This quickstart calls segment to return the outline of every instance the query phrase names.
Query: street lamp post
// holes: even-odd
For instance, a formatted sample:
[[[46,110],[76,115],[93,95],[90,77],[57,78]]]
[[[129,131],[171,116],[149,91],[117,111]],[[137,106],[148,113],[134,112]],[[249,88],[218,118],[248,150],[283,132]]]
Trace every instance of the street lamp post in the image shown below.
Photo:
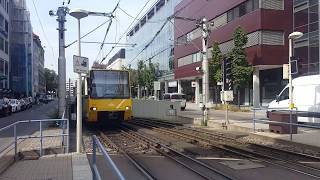
[[[79,153],[81,152],[82,126],[82,80],[81,73],[78,73],[77,90],[77,130],[76,135],[77,141],[76,148],[76,152]],[[88,16],[88,12],[84,10],[78,9],[76,9],[71,11],[70,10],[69,14],[74,17],[78,20],[78,56],[81,57],[81,41],[80,43],[81,37],[81,31],[80,20],[83,18]]]
[[[291,60],[293,56],[293,40],[296,39],[297,39],[303,36],[303,33],[299,32],[294,32],[290,34],[288,38],[289,38],[289,65],[288,63],[289,69],[289,108],[291,111],[294,107],[293,96],[293,91],[292,78],[291,61]]]
[[[80,153],[81,151],[82,127],[82,80],[81,73],[78,73],[77,90],[77,137],[77,143],[76,150],[77,148],[77,153]],[[90,15],[95,16],[104,16],[112,18],[115,17],[111,14],[113,13],[108,13],[92,12],[81,9],[73,9],[75,10],[70,10],[69,13],[70,15],[78,20],[78,56],[81,57],[81,31],[80,20]],[[84,91],[87,92],[87,89]]]

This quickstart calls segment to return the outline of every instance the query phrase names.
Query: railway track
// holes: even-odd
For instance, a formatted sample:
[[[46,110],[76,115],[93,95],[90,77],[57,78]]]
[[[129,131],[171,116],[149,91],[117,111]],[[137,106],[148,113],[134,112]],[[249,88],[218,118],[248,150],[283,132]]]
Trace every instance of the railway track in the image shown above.
[[[145,178],[150,180],[154,180],[156,179],[151,173],[148,169],[141,164],[139,162],[132,154],[133,153],[137,153],[137,151],[141,151],[141,147],[144,150],[142,151],[146,150],[147,147],[142,144],[138,143],[130,142],[129,141],[122,133],[110,136],[106,135],[104,132],[100,132],[100,137],[104,143],[106,145],[118,151],[127,159],[133,164],[136,169],[140,171]],[[130,143],[129,145],[127,144]]]
[[[313,162],[318,163],[320,162],[320,158],[304,154],[287,151],[260,145],[239,143],[234,139],[232,144],[232,138],[228,137],[223,137],[223,135],[219,133],[213,133],[205,132],[201,135],[200,131],[195,129],[189,128],[174,127],[174,125],[167,123],[152,122],[152,121],[143,120],[133,122],[132,124],[143,127],[149,128],[160,133],[183,139],[190,142],[190,140],[194,142],[215,148],[218,148],[224,151],[238,155],[250,159],[258,160],[269,164],[287,169],[291,171],[311,177],[320,179],[320,169],[303,163],[304,162]],[[219,138],[219,142],[215,140]],[[217,138],[212,138],[216,136]],[[228,143],[224,142],[227,141]]]
[[[153,154],[157,153],[187,169],[197,175],[201,179],[236,179],[230,176],[219,170],[200,161],[193,158],[170,147],[156,139],[153,139],[145,135],[135,131],[125,126],[124,125],[118,133],[100,132],[100,139],[109,150],[113,152],[119,152],[134,165],[136,169],[140,171],[147,179],[159,179],[153,175],[151,167],[146,167],[139,162],[138,158],[135,158],[135,154],[141,153],[141,151]]]
[[[129,136],[139,141],[144,142],[148,144],[152,147],[160,154],[170,159],[186,168],[195,173],[204,179],[234,179],[236,178],[232,177],[217,169],[189,156],[174,149],[155,139],[153,139],[131,129],[127,127],[122,127],[126,132],[129,138]]]

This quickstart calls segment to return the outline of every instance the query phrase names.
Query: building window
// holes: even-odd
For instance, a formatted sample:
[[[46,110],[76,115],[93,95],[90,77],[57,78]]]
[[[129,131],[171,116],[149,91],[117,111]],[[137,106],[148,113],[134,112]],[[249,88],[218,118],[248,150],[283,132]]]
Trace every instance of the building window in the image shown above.
[[[3,52],[4,51],[4,47],[5,45],[4,40],[1,36],[0,38],[0,48]]]
[[[140,24],[136,25],[134,29],[135,29],[135,31],[136,33],[139,29],[139,25]]]
[[[129,36],[133,36],[134,33],[133,30],[129,32]]]
[[[148,12],[147,16],[149,21],[154,15],[154,8],[153,8]]]
[[[4,60],[2,59],[0,59],[0,74],[3,75],[5,74],[4,69]]]
[[[8,41],[5,41],[5,53],[8,54],[9,50],[8,45]]]
[[[316,5],[309,8],[309,23],[311,23],[319,21],[319,7],[320,6]]]
[[[8,34],[8,22],[9,21],[5,20],[5,30]]]
[[[8,67],[8,62],[6,61],[4,61],[5,69],[5,74],[8,75],[9,74]]]
[[[146,22],[146,17],[147,16],[143,17],[141,21],[140,20],[141,26],[142,27]]]
[[[230,22],[234,20],[234,13],[233,8],[231,11],[230,9],[227,13],[227,22]]]
[[[297,27],[303,26],[308,24],[308,9],[304,9],[304,10],[299,11],[294,14],[294,26]]]
[[[156,5],[156,11],[159,11],[164,5],[165,4],[165,0],[160,0]]]
[[[239,5],[238,10],[238,15],[237,13],[238,16],[236,17],[240,17],[245,15],[246,13],[246,4],[245,3],[241,3],[243,4]]]
[[[3,29],[4,29],[4,18],[2,14],[0,14],[0,28]]]

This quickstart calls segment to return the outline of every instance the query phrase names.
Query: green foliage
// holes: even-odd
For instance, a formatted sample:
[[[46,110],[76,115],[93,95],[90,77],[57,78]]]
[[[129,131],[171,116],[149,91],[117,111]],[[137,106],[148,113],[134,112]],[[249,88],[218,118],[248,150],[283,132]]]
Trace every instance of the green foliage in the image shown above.
[[[234,47],[229,55],[229,56],[232,60],[232,77],[233,83],[237,88],[242,87],[246,87],[249,83],[251,79],[252,71],[252,67],[248,65],[247,58],[244,46],[247,44],[248,40],[246,33],[244,29],[240,27],[237,27],[233,35],[234,43]]]
[[[149,60],[148,66],[144,63],[145,62],[141,60],[139,61],[138,62],[138,67],[137,74],[138,84],[142,87],[147,87],[149,91],[153,89],[153,82],[156,81],[156,71],[157,67],[150,61]]]
[[[144,73],[145,69],[145,65],[143,61],[144,60],[139,60],[138,62],[138,66],[136,67],[138,67],[137,71],[138,79],[138,85],[141,85],[139,86],[144,87],[145,85],[145,78],[146,80],[145,75],[145,71]]]
[[[223,56],[219,47],[219,43],[218,42],[214,42],[212,48],[213,46],[212,53],[212,58],[209,62],[209,80],[211,85],[215,85],[222,80],[221,63],[223,59]]]
[[[54,70],[51,70],[47,68],[44,69],[44,74],[46,85],[46,91],[55,91],[58,87],[58,76]]]
[[[138,83],[138,74],[137,70],[133,69],[130,67],[128,67],[128,68],[124,66],[123,65],[122,70],[125,70],[129,72],[130,82],[130,86],[133,87],[137,87]]]

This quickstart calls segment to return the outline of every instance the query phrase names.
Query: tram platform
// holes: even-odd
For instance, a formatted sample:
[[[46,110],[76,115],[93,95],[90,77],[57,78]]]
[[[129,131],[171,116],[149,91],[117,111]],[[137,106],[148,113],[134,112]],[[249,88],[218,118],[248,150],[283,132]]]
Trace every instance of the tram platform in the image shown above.
[[[63,154],[43,156],[36,160],[23,160],[17,161],[13,164],[5,171],[0,175],[0,180],[19,180],[23,179],[25,180],[46,179],[50,179],[55,180],[53,179],[66,180],[92,180],[92,174],[88,160],[86,154],[68,153],[70,154]]]

